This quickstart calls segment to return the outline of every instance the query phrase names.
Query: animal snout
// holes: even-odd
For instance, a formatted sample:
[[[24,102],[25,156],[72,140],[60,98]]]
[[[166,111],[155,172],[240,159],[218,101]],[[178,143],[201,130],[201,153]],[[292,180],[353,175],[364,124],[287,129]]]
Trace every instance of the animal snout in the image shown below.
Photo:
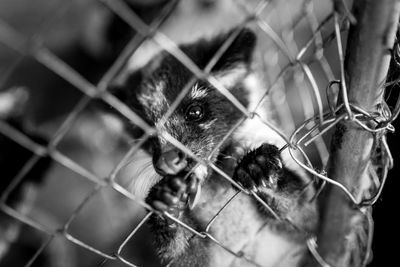
[[[183,152],[175,148],[171,148],[161,153],[160,157],[154,162],[156,172],[162,175],[173,174],[171,175],[176,174],[183,170],[187,165],[188,164],[186,156]]]

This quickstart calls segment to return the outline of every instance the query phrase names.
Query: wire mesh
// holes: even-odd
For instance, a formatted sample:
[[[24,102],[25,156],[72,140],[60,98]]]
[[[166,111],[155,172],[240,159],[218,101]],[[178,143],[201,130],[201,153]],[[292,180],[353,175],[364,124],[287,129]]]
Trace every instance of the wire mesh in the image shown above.
[[[259,1],[254,5],[238,0],[231,3],[241,8],[244,16],[238,27],[224,43],[204,69],[199,68],[160,28],[168,17],[173,15],[179,1],[169,1],[157,19],[149,24],[131,9],[127,2],[120,0],[101,0],[100,2],[129,25],[136,33],[96,84],[91,82],[44,45],[40,38],[40,30],[34,37],[28,38],[3,21],[0,22],[0,43],[24,57],[31,57],[57,75],[72,85],[83,94],[53,135],[47,145],[39,144],[17,129],[4,121],[0,121],[0,133],[34,153],[1,196],[1,211],[16,220],[48,235],[48,237],[25,266],[32,266],[37,258],[46,248],[56,236],[60,236],[80,247],[98,255],[104,259],[100,266],[110,261],[119,261],[128,266],[137,266],[135,262],[124,257],[123,252],[126,245],[156,210],[117,181],[118,174],[130,161],[132,156],[137,153],[149,137],[157,133],[173,113],[197,79],[205,79],[238,109],[243,113],[242,118],[223,140],[227,139],[242,122],[260,117],[257,113],[258,107],[282,85],[287,75],[303,77],[301,88],[303,95],[304,112],[306,119],[289,134],[267,121],[262,122],[277,133],[286,143],[280,151],[287,150],[298,165],[315,177],[315,184],[322,182],[321,190],[328,183],[341,189],[369,223],[368,252],[365,256],[364,263],[368,261],[372,238],[373,226],[370,207],[376,202],[386,181],[387,171],[393,164],[389,148],[384,133],[394,131],[392,124],[399,111],[398,104],[393,111],[383,104],[380,113],[372,114],[348,101],[345,81],[343,44],[341,31],[347,31],[347,22],[355,20],[350,13],[340,13],[332,8],[322,17],[317,18],[314,10],[316,3],[310,0],[301,1],[297,14],[290,18],[290,25],[276,32],[269,21],[273,11],[278,9],[278,1]],[[109,86],[123,69],[132,55],[145,40],[150,40],[172,55],[194,74],[194,78],[186,85],[157,126],[153,127],[108,91]],[[107,177],[100,177],[91,170],[83,166],[59,150],[58,146],[79,117],[94,99],[103,101],[145,132],[145,136],[134,144]],[[50,229],[6,203],[7,199],[37,162],[44,157],[49,157],[54,161],[85,178],[92,184],[92,189],[60,228]],[[235,38],[241,29],[250,24],[255,25],[261,34],[270,39],[287,63],[272,77],[265,95],[259,101],[255,110],[249,110],[234,97],[211,73],[213,67]],[[351,120],[375,136],[380,152],[380,161],[370,168],[371,177],[378,185],[373,194],[367,198],[359,200],[343,185],[328,177],[324,171],[327,163],[328,151],[323,137],[339,123],[346,120]],[[139,205],[146,210],[146,214],[115,251],[110,253],[73,235],[70,231],[71,223],[82,213],[89,202],[105,188],[110,188]],[[227,201],[201,232],[165,211],[163,215],[200,238],[208,239],[236,257],[244,259],[256,266],[263,266],[262,262],[254,262],[242,251],[235,251],[218,240],[212,233],[213,224],[223,210],[240,194],[248,194],[270,211],[276,219],[292,224],[289,218],[282,218],[255,193],[244,188],[210,160],[223,142],[217,145],[208,157],[201,159],[171,135],[163,133],[165,139],[201,164],[209,166],[240,190]],[[311,253],[321,266],[329,266],[317,252],[317,240],[310,233],[306,233],[309,238],[307,244]],[[327,48],[337,50],[339,77],[337,81],[325,53]],[[307,24],[311,35],[299,45],[295,40],[296,26],[301,23]],[[321,163],[317,170],[306,151],[311,144],[316,145]],[[329,84],[323,89],[315,75],[325,76]],[[51,27],[51,21],[59,15],[55,15],[43,28]],[[342,104],[335,105],[340,94]],[[315,110],[309,107],[310,103],[315,103]],[[313,64],[319,65],[318,72]],[[14,71],[12,65],[8,72]],[[376,122],[375,126],[371,126],[371,122]],[[314,201],[319,198],[316,194]]]

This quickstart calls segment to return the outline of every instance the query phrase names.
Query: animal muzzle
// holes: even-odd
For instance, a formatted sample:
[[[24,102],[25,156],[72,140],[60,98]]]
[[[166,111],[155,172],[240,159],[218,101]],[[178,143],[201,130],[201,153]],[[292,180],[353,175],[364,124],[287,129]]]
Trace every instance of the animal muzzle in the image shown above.
[[[162,150],[160,156],[152,159],[153,161],[156,172],[162,176],[164,176],[168,174],[171,175],[177,174],[186,168],[188,164],[186,154],[174,147],[168,146]]]

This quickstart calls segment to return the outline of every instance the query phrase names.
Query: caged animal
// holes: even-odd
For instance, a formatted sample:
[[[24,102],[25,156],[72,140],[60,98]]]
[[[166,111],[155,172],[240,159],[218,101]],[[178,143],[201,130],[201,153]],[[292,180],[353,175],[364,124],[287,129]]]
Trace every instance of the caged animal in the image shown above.
[[[155,236],[155,246],[162,261],[170,266],[299,266],[307,252],[306,237],[315,230],[317,219],[316,205],[310,201],[315,192],[310,178],[303,173],[279,151],[283,141],[272,129],[262,123],[263,119],[273,122],[273,112],[268,106],[268,99],[257,110],[258,115],[240,122],[244,117],[243,113],[205,79],[197,79],[174,111],[164,123],[160,121],[187,83],[195,77],[181,62],[165,51],[161,51],[142,68],[130,74],[123,84],[114,90],[115,95],[138,113],[151,125],[156,126],[159,131],[145,142],[144,149],[152,159],[152,173],[144,172],[133,180],[133,190],[146,196],[146,201],[161,213],[152,215],[149,222]],[[254,67],[253,55],[257,39],[252,29],[236,29],[209,39],[201,39],[193,43],[179,45],[180,49],[200,68],[204,69],[231,34],[237,34],[230,46],[224,51],[210,72],[243,106],[252,111],[265,93]],[[278,220],[252,196],[239,191],[228,181],[210,167],[200,163],[167,141],[166,134],[172,136],[190,150],[196,157],[213,164],[223,171],[244,188],[256,194],[271,207],[277,215],[288,220]],[[199,237],[161,214],[165,211],[202,233],[211,220],[233,196],[233,200],[222,211],[210,227],[209,233],[225,247],[244,256],[238,258],[208,238]],[[140,135],[138,129],[126,122],[127,127],[134,136]],[[234,131],[229,132],[238,124]]]

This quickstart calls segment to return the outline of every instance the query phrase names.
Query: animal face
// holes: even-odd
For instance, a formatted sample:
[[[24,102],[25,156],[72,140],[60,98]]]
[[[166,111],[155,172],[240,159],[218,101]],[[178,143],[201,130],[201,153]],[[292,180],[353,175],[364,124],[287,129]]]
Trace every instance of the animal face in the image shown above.
[[[189,170],[195,166],[196,162],[181,151],[171,145],[165,138],[165,134],[170,135],[181,143],[199,158],[215,161],[219,150],[210,157],[211,153],[243,115],[232,103],[206,80],[199,79],[178,60],[166,52],[162,52],[147,64],[144,68],[130,76],[125,85],[119,92],[118,96],[135,110],[140,113],[149,124],[157,127],[158,132],[157,136],[152,137],[148,143],[148,150],[153,157],[154,167],[160,175],[175,174],[185,169]],[[250,71],[251,59],[256,39],[254,33],[247,28],[239,32],[231,44],[212,68],[211,74],[240,101],[243,105],[247,106],[248,98],[243,81]],[[180,46],[180,48],[199,68],[204,69],[209,62],[228,38],[235,31],[231,31],[218,37],[208,40],[200,40],[195,43]],[[162,120],[182,91],[190,81],[195,81],[190,84],[190,88],[177,107],[166,120]],[[204,166],[194,171],[200,179],[204,179],[208,172]],[[222,149],[229,141],[218,149]]]

